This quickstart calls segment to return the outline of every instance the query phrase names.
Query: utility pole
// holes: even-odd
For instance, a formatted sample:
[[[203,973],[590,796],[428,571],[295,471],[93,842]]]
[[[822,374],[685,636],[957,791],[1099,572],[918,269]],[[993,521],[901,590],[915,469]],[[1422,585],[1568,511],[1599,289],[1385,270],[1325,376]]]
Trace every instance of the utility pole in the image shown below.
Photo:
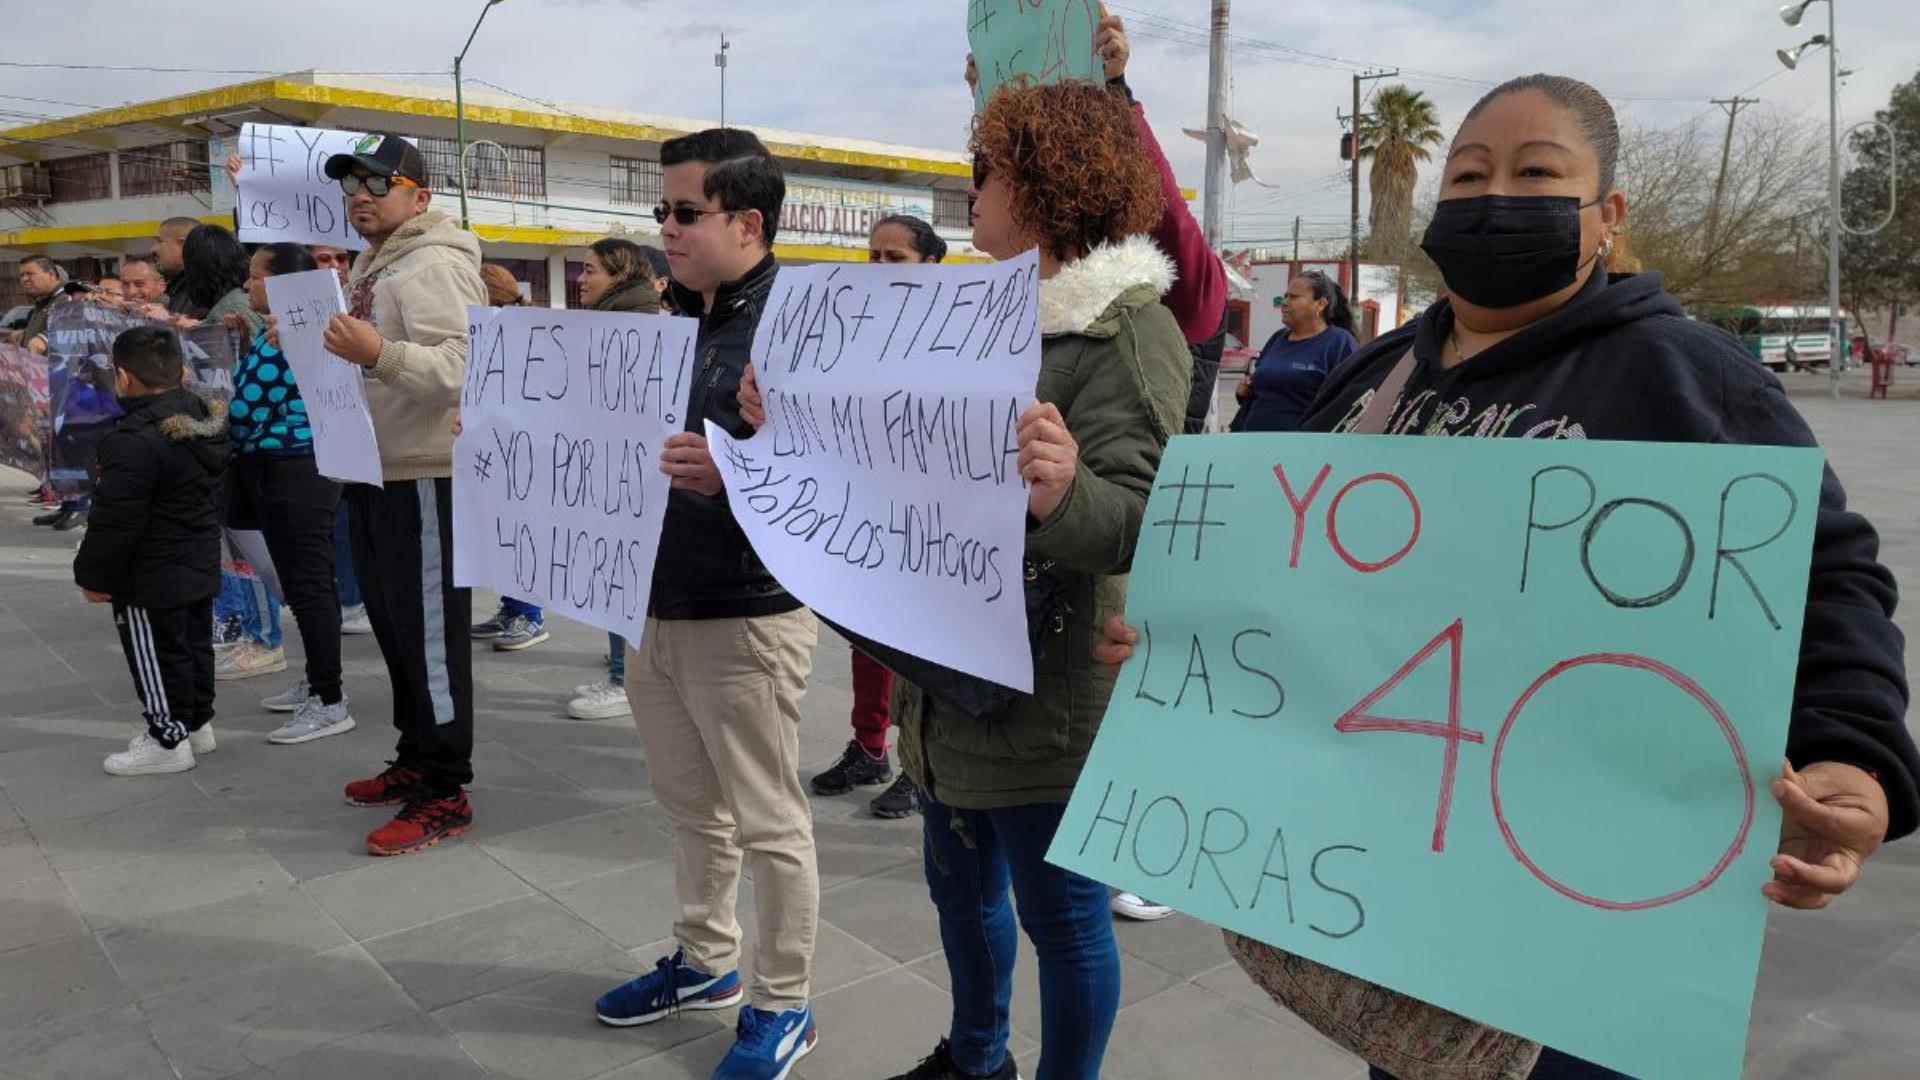
[[[1748,99],[1737,96],[1731,99],[1712,99],[1711,103],[1722,108],[1729,116],[1719,171],[1708,213],[1704,250],[1708,257],[1712,256],[1717,238],[1719,215],[1721,210],[1724,187],[1730,162],[1730,152],[1737,114],[1744,106],[1758,103],[1758,99]]]
[[[1351,179],[1350,235],[1348,258],[1348,273],[1347,292],[1352,302],[1358,304],[1358,281],[1359,267],[1358,230],[1360,195],[1360,171],[1362,125],[1366,119],[1361,115],[1362,83],[1367,81],[1396,77],[1400,74],[1396,71],[1371,70],[1354,74],[1352,78],[1352,106],[1350,143]]]
[[[1835,0],[1828,0],[1829,24],[1827,39],[1829,63],[1829,274],[1828,289],[1830,313],[1829,332],[1832,343],[1829,360],[1830,394],[1835,401],[1841,398],[1842,372],[1845,364],[1847,339],[1841,309],[1841,245],[1842,241],[1840,152],[1837,103],[1839,79]]]
[[[728,66],[728,52],[730,45],[723,31],[721,37],[720,50],[715,54],[714,65],[720,69],[720,127],[726,128],[726,73]]]
[[[1208,247],[1217,253],[1222,249],[1227,160],[1226,145],[1225,104],[1229,55],[1228,43],[1229,0],[1212,0],[1208,97],[1206,169],[1204,184],[1203,231]]]
[[[1292,243],[1292,261],[1297,264],[1299,260],[1299,250],[1301,219],[1301,215],[1296,215],[1293,222]]]

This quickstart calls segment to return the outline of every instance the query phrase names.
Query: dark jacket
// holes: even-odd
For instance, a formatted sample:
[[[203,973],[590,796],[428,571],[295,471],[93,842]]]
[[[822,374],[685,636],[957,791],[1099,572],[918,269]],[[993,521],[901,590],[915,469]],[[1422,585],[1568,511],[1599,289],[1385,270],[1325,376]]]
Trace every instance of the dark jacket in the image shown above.
[[[670,494],[653,580],[648,614],[659,619],[737,618],[780,614],[798,609],[802,604],[782,587],[762,563],[733,516],[724,492],[712,497],[676,488]],[[674,284],[674,301],[682,313],[700,319],[685,430],[704,435],[704,422],[709,419],[734,436],[749,437],[753,430],[741,417],[736,396],[750,353],[752,341],[778,266],[770,254],[740,280],[723,285],[716,293],[714,312],[706,313],[701,295]]]
[[[20,331],[19,343],[21,347],[29,347],[34,339],[44,337],[47,332],[52,306],[61,299],[62,293],[57,289],[33,303],[27,318]]]
[[[593,310],[634,313],[657,314],[661,311],[660,294],[643,278],[636,278],[608,290],[594,306]]]
[[[1686,318],[1656,272],[1633,275],[1594,275],[1576,297],[1549,317],[1448,370],[1439,361],[1454,318],[1446,301],[1365,347],[1325,383],[1302,429],[1323,432],[1349,430],[1393,364],[1411,344],[1420,363],[1390,415],[1388,433],[1813,446],[1816,440],[1775,379],[1722,330]],[[1920,821],[1920,759],[1904,721],[1908,702],[1901,633],[1891,619],[1898,596],[1891,573],[1878,561],[1878,534],[1862,516],[1848,511],[1840,481],[1828,468],[1821,493],[1787,750],[1796,766],[1829,759],[1877,773],[1891,803],[1890,839],[1911,833]]]
[[[1145,236],[1098,248],[1040,284],[1041,362],[1035,397],[1058,407],[1080,451],[1076,477],[1060,505],[1044,523],[1029,522],[1025,555],[1050,566],[1069,610],[1057,629],[1044,631],[1034,669],[1034,692],[1002,716],[982,721],[950,709],[904,679],[897,679],[892,702],[903,767],[932,797],[950,806],[973,810],[1066,801],[1078,779],[1113,688],[1117,670],[1096,664],[1091,650],[1102,622],[1123,609],[1127,577],[1149,494],[1168,438],[1180,432],[1190,383],[1191,358],[1177,321],[1159,300],[1172,279],[1172,263]]]
[[[75,582],[82,588],[110,595],[116,601],[148,608],[180,607],[215,596],[220,586],[220,497],[228,450],[225,413],[186,388],[177,388],[156,394],[121,400],[124,414],[98,446],[98,478],[87,529],[74,562]]]

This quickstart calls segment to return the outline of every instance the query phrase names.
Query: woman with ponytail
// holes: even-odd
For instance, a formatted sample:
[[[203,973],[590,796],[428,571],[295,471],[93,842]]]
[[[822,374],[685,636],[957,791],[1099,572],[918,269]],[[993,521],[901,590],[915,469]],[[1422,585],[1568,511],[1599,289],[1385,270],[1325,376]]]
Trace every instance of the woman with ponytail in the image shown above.
[[[1242,380],[1235,393],[1243,404],[1231,427],[1236,431],[1297,431],[1323,382],[1360,347],[1353,333],[1354,322],[1344,293],[1335,280],[1318,271],[1307,271],[1290,279],[1281,307],[1283,328],[1266,342],[1251,374]]]

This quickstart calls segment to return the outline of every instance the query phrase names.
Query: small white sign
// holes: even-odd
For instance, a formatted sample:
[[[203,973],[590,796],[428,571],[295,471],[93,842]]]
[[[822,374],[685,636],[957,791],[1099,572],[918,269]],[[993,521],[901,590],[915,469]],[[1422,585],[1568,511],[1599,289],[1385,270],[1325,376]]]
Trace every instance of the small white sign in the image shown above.
[[[266,288],[270,310],[275,319],[281,351],[293,370],[311,425],[318,471],[335,480],[380,485],[383,481],[379,450],[365,392],[365,369],[327,351],[322,340],[331,317],[346,310],[337,276],[329,269],[267,277]]]

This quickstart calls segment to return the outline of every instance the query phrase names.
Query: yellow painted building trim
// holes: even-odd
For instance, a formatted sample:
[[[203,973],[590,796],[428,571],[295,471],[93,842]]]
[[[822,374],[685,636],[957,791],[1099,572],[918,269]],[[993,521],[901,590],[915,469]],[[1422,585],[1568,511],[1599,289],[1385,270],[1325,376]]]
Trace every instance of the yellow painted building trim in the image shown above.
[[[85,244],[119,240],[147,239],[155,236],[161,224],[160,220],[110,223],[96,225],[32,228],[0,232],[0,248],[22,249],[60,244]],[[231,215],[204,215],[197,219],[204,223],[231,226]]]
[[[53,140],[114,127],[154,122],[199,114],[280,97],[278,90],[295,84],[275,80],[262,80],[147,102],[100,110],[42,122],[0,132],[0,141]]]
[[[434,97],[420,97],[332,85],[269,79],[38,123],[0,133],[0,141],[54,140],[113,127],[168,120],[254,103],[281,101],[454,120],[455,102]],[[681,130],[560,113],[470,103],[464,110],[468,121],[568,134],[658,143],[690,132]],[[959,177],[971,175],[968,163],[787,143],[768,143],[775,156],[798,160]]]

